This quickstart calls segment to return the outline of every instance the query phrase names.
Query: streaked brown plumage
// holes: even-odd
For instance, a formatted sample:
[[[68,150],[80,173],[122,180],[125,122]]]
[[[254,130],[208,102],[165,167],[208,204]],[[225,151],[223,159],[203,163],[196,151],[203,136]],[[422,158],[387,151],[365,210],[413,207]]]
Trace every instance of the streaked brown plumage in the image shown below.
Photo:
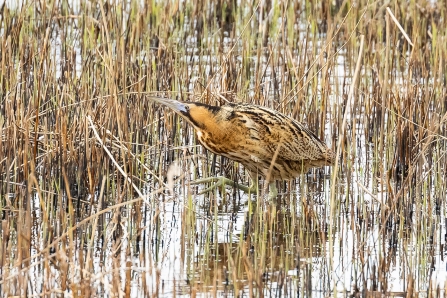
[[[269,176],[271,180],[288,180],[298,176],[312,167],[319,167],[333,164],[335,156],[331,149],[306,127],[290,117],[266,107],[242,103],[229,103],[219,107],[189,102],[182,102],[170,99],[150,96],[149,98],[172,109],[186,120],[195,128],[199,140],[202,145],[212,152],[229,158],[242,164],[252,173],[258,173],[265,177]]]

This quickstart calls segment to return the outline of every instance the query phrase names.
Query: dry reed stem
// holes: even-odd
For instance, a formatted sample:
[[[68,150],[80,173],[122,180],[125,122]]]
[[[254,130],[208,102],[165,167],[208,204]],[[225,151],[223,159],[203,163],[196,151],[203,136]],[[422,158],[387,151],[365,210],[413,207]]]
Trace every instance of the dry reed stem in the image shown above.
[[[357,61],[354,74],[352,79],[344,113],[343,120],[338,138],[338,142],[337,146],[335,163],[333,167],[332,174],[331,184],[330,209],[331,207],[330,215],[331,219],[335,217],[335,196],[336,192],[335,189],[338,170],[339,161],[341,153],[342,142],[344,141],[344,132],[345,132],[348,115],[351,111],[351,107],[354,101],[354,94],[356,81],[360,72],[363,53],[364,41],[364,35],[360,35],[360,43]],[[332,229],[332,224],[329,227],[329,256],[331,267],[333,266],[333,243],[331,239],[333,234]]]
[[[389,16],[390,15],[392,19],[399,29],[409,44],[413,47],[414,47],[414,45],[411,41],[411,40],[408,35],[402,27],[399,22],[396,18],[392,12],[388,6],[386,9],[386,10]]]

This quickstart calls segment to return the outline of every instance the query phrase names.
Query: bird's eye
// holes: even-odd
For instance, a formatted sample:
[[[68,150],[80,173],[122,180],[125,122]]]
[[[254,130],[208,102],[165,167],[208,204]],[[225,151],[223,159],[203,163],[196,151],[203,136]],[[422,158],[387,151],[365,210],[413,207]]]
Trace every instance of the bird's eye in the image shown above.
[[[187,105],[182,105],[182,107],[180,109],[181,112],[185,114],[189,113],[190,107]]]

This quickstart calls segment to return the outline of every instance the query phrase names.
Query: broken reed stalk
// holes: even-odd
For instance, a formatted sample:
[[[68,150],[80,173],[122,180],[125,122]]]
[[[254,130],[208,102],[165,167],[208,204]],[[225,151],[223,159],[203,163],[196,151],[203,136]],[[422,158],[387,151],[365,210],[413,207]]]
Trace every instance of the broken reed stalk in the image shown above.
[[[111,153],[108,149],[103,143],[89,115],[88,114],[87,118],[97,140],[101,145],[104,150],[107,154],[112,162],[118,170],[128,182],[132,185],[133,188],[144,202],[148,205],[150,206],[150,202],[147,200],[146,196],[144,196],[138,188],[132,181],[131,179],[116,161]]]

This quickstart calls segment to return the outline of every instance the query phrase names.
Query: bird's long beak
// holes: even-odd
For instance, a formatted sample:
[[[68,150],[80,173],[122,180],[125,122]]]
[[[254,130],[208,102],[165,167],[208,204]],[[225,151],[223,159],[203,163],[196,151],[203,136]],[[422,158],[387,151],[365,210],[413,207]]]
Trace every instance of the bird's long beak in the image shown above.
[[[187,113],[189,109],[189,106],[185,103],[175,100],[167,98],[152,96],[147,96],[147,98],[156,102],[164,105],[170,108],[176,112],[181,113]]]

